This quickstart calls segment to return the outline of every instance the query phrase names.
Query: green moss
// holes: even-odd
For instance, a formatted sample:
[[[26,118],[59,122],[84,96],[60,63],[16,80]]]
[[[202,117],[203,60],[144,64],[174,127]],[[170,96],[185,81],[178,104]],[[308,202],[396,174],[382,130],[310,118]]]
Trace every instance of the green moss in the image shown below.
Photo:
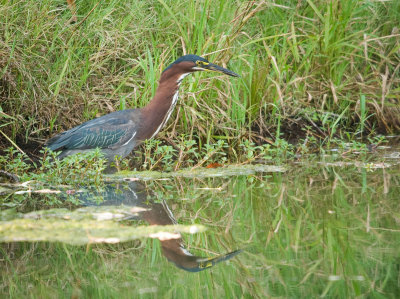
[[[125,242],[136,239],[152,237],[152,235],[163,233],[168,237],[168,233],[184,233],[205,232],[205,227],[201,225],[136,225],[118,222],[127,217],[132,217],[138,214],[137,208],[120,206],[116,207],[108,206],[106,207],[85,207],[70,211],[66,209],[53,209],[37,211],[24,214],[18,213],[13,209],[0,212],[0,242],[18,242],[27,241],[32,242],[36,241],[59,242],[76,245],[82,245],[92,243],[114,243]]]
[[[207,177],[221,177],[243,175],[248,175],[257,173],[270,172],[284,172],[285,168],[281,166],[275,166],[260,164],[256,165],[229,165],[224,167],[214,168],[207,168],[185,169],[173,172],[144,171],[122,171],[112,175],[106,175],[107,179],[135,178],[144,180],[151,179],[156,179],[174,177],[198,178]]]

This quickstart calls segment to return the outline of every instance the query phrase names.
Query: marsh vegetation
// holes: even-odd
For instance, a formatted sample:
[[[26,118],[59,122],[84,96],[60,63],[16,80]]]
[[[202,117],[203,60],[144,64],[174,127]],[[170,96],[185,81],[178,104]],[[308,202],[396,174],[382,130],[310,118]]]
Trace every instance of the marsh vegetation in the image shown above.
[[[283,138],[287,141],[319,147],[328,145],[334,137],[350,142],[358,137],[373,137],[380,133],[398,132],[400,127],[398,104],[400,94],[399,55],[400,2],[396,1],[266,1],[182,1],[176,2],[160,1],[86,1],[77,5],[77,22],[71,22],[71,12],[64,1],[4,1],[0,8],[0,85],[1,149],[17,146],[32,156],[40,156],[40,147],[48,137],[98,116],[120,109],[142,107],[153,97],[161,71],[178,56],[187,53],[199,54],[242,75],[241,79],[233,81],[225,77],[198,74],[186,80],[177,109],[167,127],[158,137],[164,144],[177,150],[181,134],[186,134],[185,139],[195,141],[199,153],[207,146],[223,141],[232,149],[240,151],[240,145],[249,140],[257,145],[269,144],[273,147]]]

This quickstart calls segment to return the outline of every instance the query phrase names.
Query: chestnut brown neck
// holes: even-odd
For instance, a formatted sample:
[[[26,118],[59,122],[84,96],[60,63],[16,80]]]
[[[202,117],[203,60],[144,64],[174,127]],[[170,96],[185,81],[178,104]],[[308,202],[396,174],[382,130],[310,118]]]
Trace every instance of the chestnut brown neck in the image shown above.
[[[163,72],[160,79],[159,84],[154,97],[148,104],[148,105],[141,109],[143,122],[141,136],[138,137],[141,139],[148,139],[154,137],[165,125],[172,113],[178,99],[178,91],[180,82],[185,75],[189,74],[189,72],[184,72],[179,66],[174,66]]]

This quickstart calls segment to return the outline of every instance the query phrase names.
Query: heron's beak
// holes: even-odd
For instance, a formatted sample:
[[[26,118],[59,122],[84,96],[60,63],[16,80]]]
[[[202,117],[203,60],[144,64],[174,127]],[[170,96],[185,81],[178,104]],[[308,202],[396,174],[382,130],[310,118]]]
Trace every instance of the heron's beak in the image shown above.
[[[204,70],[217,72],[225,74],[231,76],[236,77],[240,77],[240,76],[232,71],[229,70],[225,68],[219,66],[212,63],[210,63],[206,65],[201,66],[205,69]]]

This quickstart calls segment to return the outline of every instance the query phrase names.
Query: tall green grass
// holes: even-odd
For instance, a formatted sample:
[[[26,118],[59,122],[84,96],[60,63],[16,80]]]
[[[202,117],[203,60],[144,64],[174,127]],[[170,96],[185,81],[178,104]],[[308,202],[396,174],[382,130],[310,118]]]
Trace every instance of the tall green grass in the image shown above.
[[[276,131],[277,119],[281,120],[283,134],[298,136],[315,113],[322,118],[333,114],[339,116],[330,120],[330,126],[342,130],[353,132],[358,128],[374,132],[379,129],[386,131],[399,131],[398,102],[400,96],[399,53],[400,3],[396,1],[319,0],[266,2],[262,1],[247,2],[227,0],[217,2],[209,1],[100,1],[91,0],[77,3],[77,24],[69,23],[71,14],[64,0],[26,1],[2,1],[0,8],[0,106],[4,113],[0,114],[2,132],[20,145],[27,143],[41,143],[52,134],[69,128],[91,118],[119,109],[144,106],[154,94],[158,79],[163,69],[181,55],[187,53],[199,54],[240,74],[239,80],[199,73],[185,80],[180,102],[170,124],[175,130],[164,130],[161,136],[175,138],[183,132],[202,139],[227,139],[234,145],[237,139],[252,138],[261,142],[278,137],[271,133]],[[358,117],[359,94],[365,95],[367,116]],[[9,141],[1,136],[1,147],[9,146]],[[331,138],[331,131],[324,136]]]

